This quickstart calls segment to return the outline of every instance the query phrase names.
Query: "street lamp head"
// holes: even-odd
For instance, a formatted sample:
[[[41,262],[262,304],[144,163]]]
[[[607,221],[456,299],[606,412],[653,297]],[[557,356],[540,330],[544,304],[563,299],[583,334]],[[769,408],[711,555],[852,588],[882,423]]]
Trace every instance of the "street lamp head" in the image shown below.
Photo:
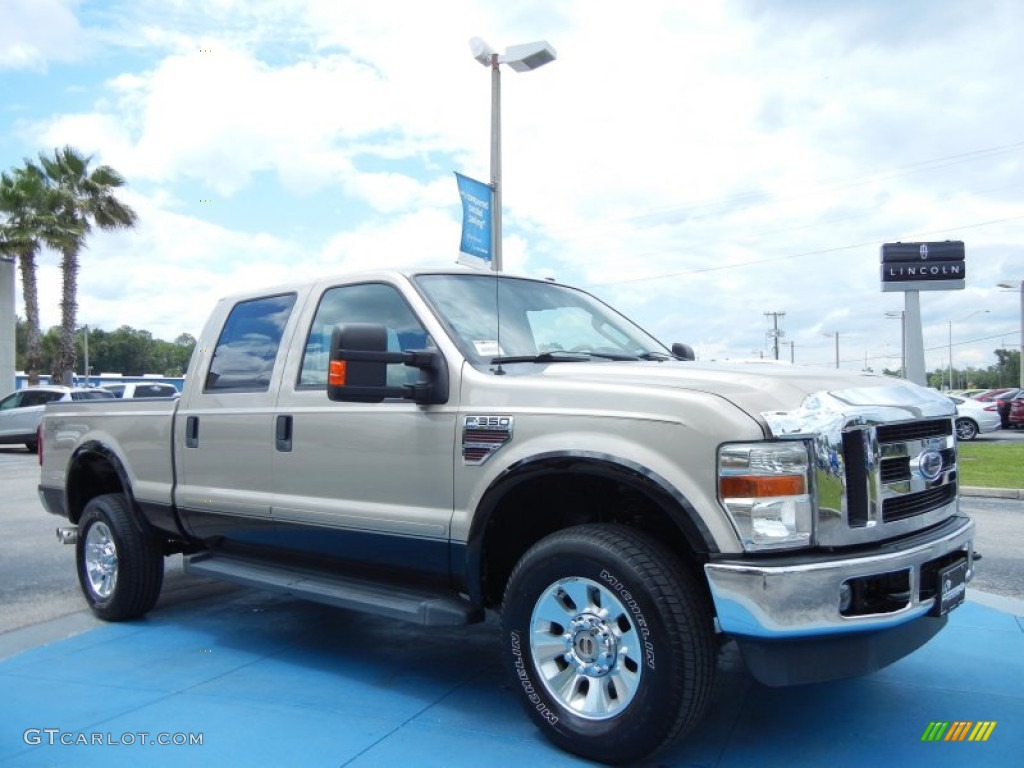
[[[537,41],[529,43],[510,46],[506,49],[505,54],[498,56],[498,63],[507,65],[515,71],[522,72],[533,70],[556,59],[556,51],[547,41]],[[480,37],[472,37],[469,42],[471,53],[476,60],[485,66],[492,66],[493,57],[496,51]]]
[[[499,63],[506,63],[514,70],[518,72],[529,71],[540,67],[556,59],[556,50],[544,40],[524,44],[509,46],[506,50],[505,55],[499,57]]]
[[[491,66],[492,62],[492,57],[495,52],[481,37],[471,37],[469,42],[471,53],[478,62],[485,66]]]

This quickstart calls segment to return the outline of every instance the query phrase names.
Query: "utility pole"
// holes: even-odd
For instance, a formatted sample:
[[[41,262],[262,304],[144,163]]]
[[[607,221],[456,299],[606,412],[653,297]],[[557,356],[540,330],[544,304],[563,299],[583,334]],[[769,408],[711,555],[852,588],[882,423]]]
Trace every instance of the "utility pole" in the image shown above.
[[[784,336],[784,331],[780,330],[779,325],[779,320],[785,316],[786,312],[765,312],[764,317],[771,317],[773,322],[773,328],[767,332],[768,337],[772,340],[773,352],[775,361],[779,359],[779,350],[780,338]]]

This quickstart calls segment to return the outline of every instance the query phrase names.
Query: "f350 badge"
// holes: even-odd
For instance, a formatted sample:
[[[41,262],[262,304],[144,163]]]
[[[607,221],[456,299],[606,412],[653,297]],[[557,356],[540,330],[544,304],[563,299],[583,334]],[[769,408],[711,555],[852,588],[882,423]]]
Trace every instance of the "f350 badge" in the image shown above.
[[[462,436],[462,454],[464,465],[477,466],[482,464],[494,453],[512,439],[513,417],[500,415],[472,415],[464,417]]]

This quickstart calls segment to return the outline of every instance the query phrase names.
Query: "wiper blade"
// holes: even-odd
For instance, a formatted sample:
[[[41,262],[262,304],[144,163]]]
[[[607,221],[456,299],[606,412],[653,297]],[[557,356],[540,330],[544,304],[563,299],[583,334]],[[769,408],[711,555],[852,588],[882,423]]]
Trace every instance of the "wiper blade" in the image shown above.
[[[675,359],[673,356],[667,353],[655,351],[646,351],[638,355],[640,359],[651,361],[666,361]]]
[[[490,364],[517,363],[540,363],[563,362],[586,362],[590,357],[590,353],[552,352],[546,352],[536,355],[508,356],[503,356],[495,357],[490,360]]]

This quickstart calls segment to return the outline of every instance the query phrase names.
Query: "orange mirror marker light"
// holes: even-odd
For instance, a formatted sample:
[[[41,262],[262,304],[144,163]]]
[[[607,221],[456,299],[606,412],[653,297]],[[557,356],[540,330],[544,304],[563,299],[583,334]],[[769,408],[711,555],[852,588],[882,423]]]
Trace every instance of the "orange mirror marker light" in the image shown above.
[[[720,478],[720,491],[723,498],[758,498],[801,495],[807,493],[805,478],[801,475],[790,475],[786,476],[729,476]]]
[[[347,370],[346,361],[342,360],[337,360],[329,362],[328,381],[328,385],[332,387],[343,387],[346,383]]]

